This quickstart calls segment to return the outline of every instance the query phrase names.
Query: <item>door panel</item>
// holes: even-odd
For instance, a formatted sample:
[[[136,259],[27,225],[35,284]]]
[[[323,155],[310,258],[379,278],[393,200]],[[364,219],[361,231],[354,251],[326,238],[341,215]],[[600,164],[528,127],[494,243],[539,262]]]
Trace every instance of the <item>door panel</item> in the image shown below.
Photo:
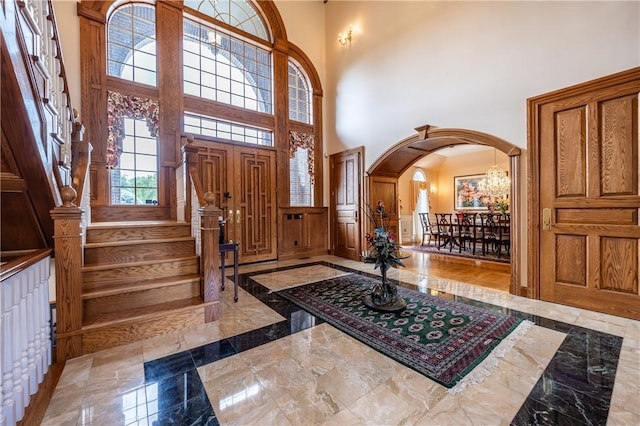
[[[240,243],[239,252],[241,259],[245,262],[250,262],[277,259],[277,234],[276,219],[275,152],[247,148],[235,147],[235,164],[238,171],[235,175],[235,225],[236,241]]]
[[[225,228],[225,240],[239,242],[239,261],[243,263],[277,259],[277,247],[275,164],[275,151],[258,148],[236,146],[228,144],[205,141],[198,141],[198,171],[204,190],[213,192],[215,196],[214,204],[221,206],[223,217],[227,220]],[[230,199],[224,200],[224,193],[229,193]]]
[[[545,208],[551,209],[551,230],[540,230],[540,299],[623,316],[640,319],[639,268],[640,230],[639,216],[640,204],[638,158],[638,95],[640,80],[577,94],[573,91],[571,96],[542,105],[540,111],[540,218]]]
[[[214,204],[218,206],[222,206],[223,196],[224,192],[229,188],[229,171],[233,166],[230,162],[228,150],[223,144],[218,144],[208,143],[205,149],[200,149],[198,156],[198,170],[203,189],[206,193],[208,191],[214,193]]]
[[[330,207],[332,240],[331,245],[331,253],[338,256],[354,260],[360,260],[361,244],[361,227],[358,217],[358,202],[361,198],[363,158],[362,148],[332,155],[330,159],[330,190],[331,194]]]

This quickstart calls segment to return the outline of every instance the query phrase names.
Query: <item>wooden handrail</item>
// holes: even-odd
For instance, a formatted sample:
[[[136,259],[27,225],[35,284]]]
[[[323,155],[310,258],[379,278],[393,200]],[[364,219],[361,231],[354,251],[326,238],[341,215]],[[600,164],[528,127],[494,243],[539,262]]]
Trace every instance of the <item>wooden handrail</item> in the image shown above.
[[[42,249],[32,250],[21,256],[13,258],[0,266],[0,283],[8,279],[14,275],[24,270],[50,255],[52,250],[48,248]],[[2,252],[2,256],[3,258],[7,252]]]
[[[206,206],[205,194],[204,187],[200,179],[197,166],[197,154],[198,148],[193,145],[194,139],[193,135],[185,135],[182,137],[183,145],[182,143],[183,163],[185,164],[188,175],[188,181],[186,187],[188,187],[189,180],[193,186],[197,196],[198,200],[200,206]],[[190,194],[185,194],[187,200],[190,200]],[[192,203],[188,202],[187,207],[188,209]]]
[[[78,202],[82,201],[86,182],[88,182],[89,178],[90,153],[91,149],[90,144],[83,139],[84,131],[84,127],[80,122],[75,122],[71,143],[72,156],[71,171],[72,185],[77,193],[77,198]]]

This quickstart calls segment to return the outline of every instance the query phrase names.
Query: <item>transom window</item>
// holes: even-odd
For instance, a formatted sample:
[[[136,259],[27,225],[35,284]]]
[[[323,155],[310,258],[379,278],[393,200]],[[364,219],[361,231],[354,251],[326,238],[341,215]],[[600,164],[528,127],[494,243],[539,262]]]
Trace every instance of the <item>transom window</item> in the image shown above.
[[[227,121],[217,119],[194,113],[185,113],[184,120],[184,131],[190,133],[213,137],[217,138],[266,146],[273,146],[273,135],[271,131]]]
[[[222,32],[211,26],[184,19],[184,41],[183,45],[184,93],[259,112],[272,113],[272,102],[271,53],[266,50]]]
[[[117,77],[136,82],[156,86],[156,49],[155,8],[151,6],[142,4],[127,4],[118,8],[110,17],[108,28],[108,74]]]

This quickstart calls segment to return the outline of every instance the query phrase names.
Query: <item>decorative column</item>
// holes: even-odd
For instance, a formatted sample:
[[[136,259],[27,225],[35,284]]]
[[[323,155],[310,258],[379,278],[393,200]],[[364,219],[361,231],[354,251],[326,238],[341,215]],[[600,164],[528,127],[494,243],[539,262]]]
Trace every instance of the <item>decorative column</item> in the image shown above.
[[[215,196],[212,192],[208,192],[204,195],[207,205],[199,209],[201,228],[201,283],[201,288],[205,304],[205,322],[210,322],[220,319],[219,303],[220,273],[219,268],[220,259],[219,242],[219,218],[222,212],[219,208],[213,205]]]
[[[82,355],[82,338],[80,332],[82,325],[82,270],[83,260],[81,223],[83,210],[73,204],[77,193],[71,186],[64,186],[60,192],[64,204],[49,211],[54,221],[54,241],[56,285],[57,329],[57,362],[63,362],[69,359]]]

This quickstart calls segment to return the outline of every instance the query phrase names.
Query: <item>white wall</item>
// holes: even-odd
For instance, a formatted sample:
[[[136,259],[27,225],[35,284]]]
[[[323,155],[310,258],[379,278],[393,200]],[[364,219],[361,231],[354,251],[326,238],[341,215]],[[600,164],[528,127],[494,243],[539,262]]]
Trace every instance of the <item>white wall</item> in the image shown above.
[[[77,15],[77,2],[74,0],[54,0],[53,5],[56,18],[58,32],[62,48],[63,57],[72,106],[81,113],[81,89],[80,66],[80,36],[79,19]],[[80,117],[82,121],[82,114]]]
[[[414,128],[428,123],[439,127],[472,129],[500,137],[521,148],[526,148],[526,99],[544,93],[640,65],[640,2],[585,1],[579,2],[473,1],[330,1],[326,5],[327,76],[326,101],[330,107],[326,118],[330,153],[363,145],[366,149],[366,169],[393,144],[416,133]],[[340,46],[335,38],[350,25],[355,27],[351,46]]]

